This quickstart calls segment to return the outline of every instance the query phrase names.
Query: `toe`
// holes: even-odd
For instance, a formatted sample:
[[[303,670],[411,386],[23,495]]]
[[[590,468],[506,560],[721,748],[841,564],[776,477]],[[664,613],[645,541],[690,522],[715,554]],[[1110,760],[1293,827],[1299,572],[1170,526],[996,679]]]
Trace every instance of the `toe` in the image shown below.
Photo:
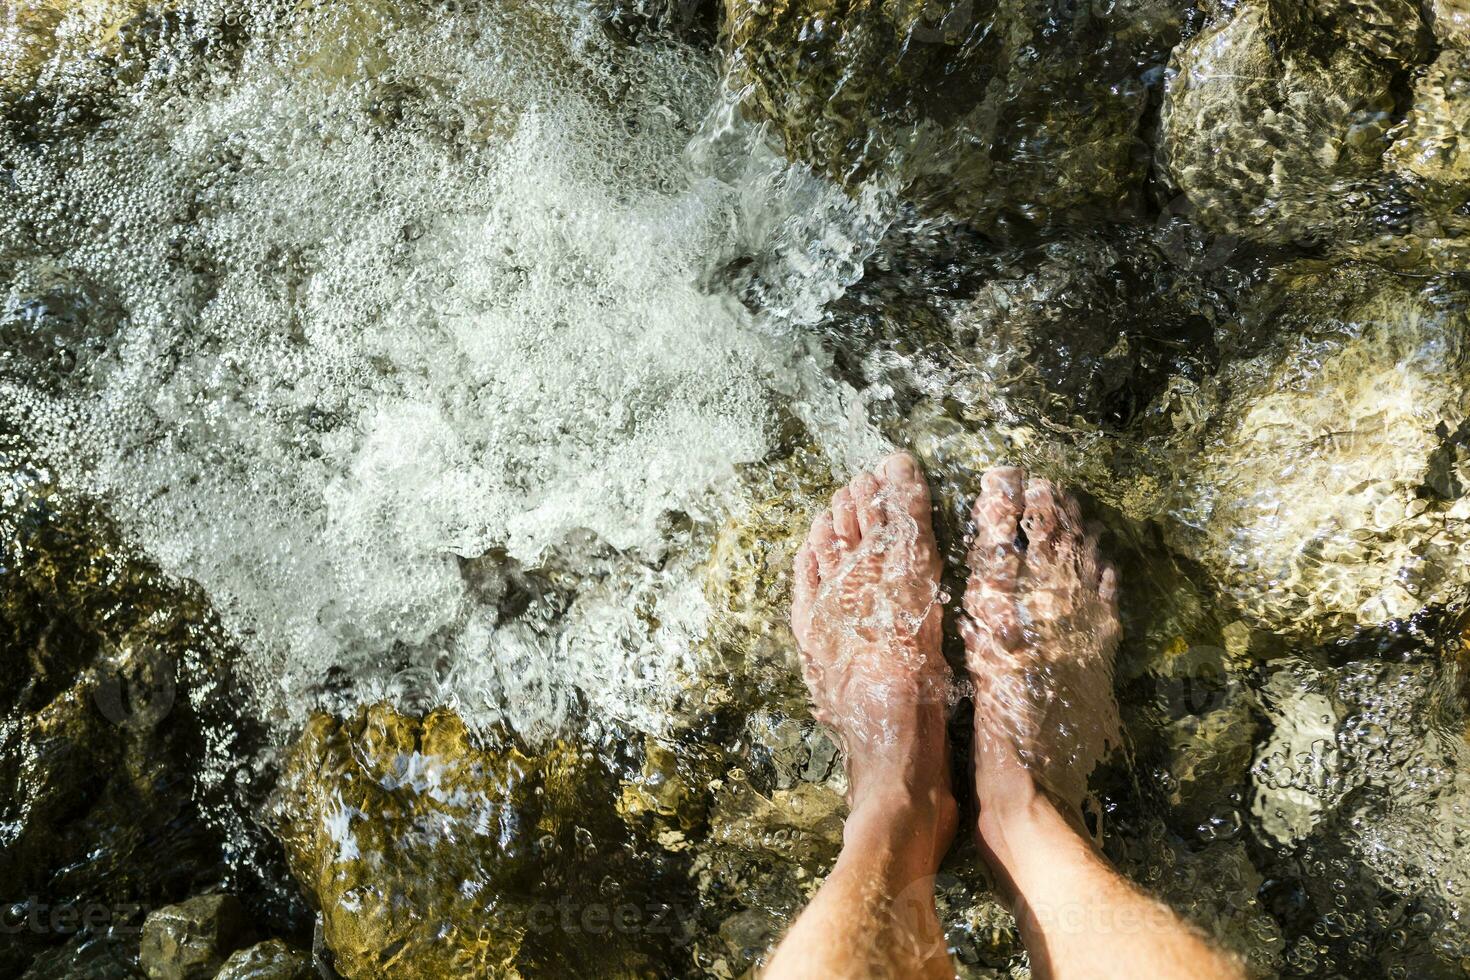
[[[792,594],[792,614],[793,626],[799,638],[810,622],[812,609],[820,581],[819,566],[815,555],[809,543],[804,543],[798,551],[794,562]]]
[[[931,531],[931,504],[927,483],[917,462],[909,453],[902,452],[890,455],[878,469],[889,490],[885,504],[890,514],[905,513],[916,522],[921,531]]]
[[[849,549],[857,546],[861,539],[860,528],[856,510],[850,490],[845,487],[836,492],[832,498],[831,509],[835,536],[840,544]]]
[[[828,576],[834,573],[840,560],[840,546],[835,533],[832,513],[824,510],[814,521],[808,541],[808,546],[815,555],[821,576]]]
[[[1119,592],[1118,575],[1114,566],[1107,564],[1102,567],[1099,577],[1098,592],[1099,596],[1108,607],[1116,615],[1118,607],[1118,596]]]
[[[1024,473],[1019,468],[1007,467],[988,471],[982,478],[982,490],[974,505],[972,513],[976,529],[968,560],[974,578],[1009,578],[1013,582],[1017,554],[1016,542],[1022,509]]]
[[[1079,579],[1084,588],[1100,590],[1101,565],[1099,555],[1097,530],[1090,528],[1079,540],[1076,559]]]
[[[885,524],[886,518],[879,497],[881,486],[873,474],[865,471],[854,478],[849,490],[859,526],[863,535],[870,535]]]
[[[1021,522],[1021,527],[1027,539],[1027,555],[1029,564],[1050,564],[1055,558],[1059,535],[1064,525],[1064,511],[1059,502],[1060,494],[1050,480],[1042,478],[1034,478],[1027,482],[1025,493],[1025,507]]]
[[[1024,471],[1016,467],[1004,467],[990,470],[982,476],[981,492],[974,505],[973,516],[976,526],[976,546],[988,549],[996,546],[1014,544],[1022,512]]]

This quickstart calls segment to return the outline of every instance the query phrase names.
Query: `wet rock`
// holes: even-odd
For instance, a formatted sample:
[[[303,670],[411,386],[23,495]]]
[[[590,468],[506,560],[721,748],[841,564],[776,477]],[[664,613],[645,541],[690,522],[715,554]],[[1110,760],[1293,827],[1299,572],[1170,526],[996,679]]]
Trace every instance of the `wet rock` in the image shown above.
[[[279,940],[270,940],[236,951],[228,958],[215,976],[215,980],[312,980],[315,975],[308,953],[293,948]]]
[[[1414,192],[1443,225],[1470,235],[1470,216],[1457,214],[1470,199],[1470,50],[1445,49],[1431,65],[1421,70],[1414,82],[1413,102],[1402,124],[1393,131],[1394,141],[1386,155],[1390,168],[1410,181]]]
[[[78,61],[115,51],[121,29],[131,20],[151,5],[149,0],[96,0],[73,4],[58,4],[33,0],[21,0],[8,8],[6,20],[0,24],[0,49],[6,53],[0,61],[0,95],[12,95],[28,89],[44,71],[53,70],[68,61]]]
[[[950,395],[974,403],[996,403],[1008,421],[1075,433],[1120,429],[1129,424],[1170,380],[1197,379],[1213,371],[1217,360],[1212,326],[1224,313],[1216,283],[1178,267],[1157,244],[1143,236],[1075,236],[1014,253],[955,315],[949,325],[961,359],[974,365]],[[1005,397],[993,398],[997,388]]]
[[[1254,751],[1255,724],[1251,712],[1254,700],[1239,682],[1197,680],[1194,685],[1176,688],[1186,699],[1203,701],[1201,712],[1185,714],[1171,721],[1164,733],[1168,763],[1168,802],[1174,809],[1181,833],[1191,833],[1206,842],[1237,837],[1245,825],[1239,802],[1249,788],[1249,774]],[[1228,801],[1233,793],[1237,801],[1234,806]],[[1168,705],[1175,711],[1184,705]]]
[[[772,947],[779,938],[786,924],[766,911],[752,909],[737,913],[724,920],[719,927],[719,937],[730,949],[735,960],[748,962],[755,959]]]
[[[0,502],[0,656],[7,665],[0,679],[0,897],[46,926],[0,934],[0,973],[20,976],[35,957],[69,961],[71,953],[45,951],[75,937],[77,954],[89,963],[132,959],[137,929],[146,910],[186,898],[223,873],[221,828],[238,828],[238,811],[220,783],[244,791],[251,783],[224,766],[212,769],[202,745],[206,736],[225,746],[243,734],[228,716],[228,648],[209,609],[195,592],[167,581],[156,568],[126,551],[103,513],[51,485],[20,448],[8,445],[0,452],[8,477]],[[263,857],[253,865],[268,876],[271,862]],[[169,861],[159,862],[159,847],[167,847]]]
[[[806,691],[800,677],[794,639],[789,626],[790,573],[796,551],[808,532],[812,516],[828,502],[835,487],[828,460],[812,448],[804,447],[771,464],[749,468],[745,474],[747,507],[727,520],[717,533],[703,575],[705,597],[711,611],[706,653],[707,704],[711,709],[732,710],[763,708],[797,715],[806,712]]]
[[[1245,0],[1207,29],[1177,48],[1170,62],[1160,120],[1159,163],[1202,220],[1216,230],[1264,242],[1279,243],[1319,239],[1350,226],[1363,208],[1367,185],[1377,173],[1393,111],[1392,70],[1370,56],[1321,36],[1294,5],[1266,0]]]
[[[1304,637],[1325,637],[1407,616],[1469,584],[1470,472],[1465,443],[1470,402],[1461,379],[1470,295],[1450,280],[1422,280],[1398,276],[1372,266],[1301,263],[1279,271],[1245,319],[1279,330],[1280,337],[1223,370],[1201,395],[1198,426],[1171,450],[1181,468],[1169,536],[1177,549],[1200,564],[1242,612],[1248,625]]]
[[[274,812],[292,871],[320,911],[323,936],[338,972],[347,977],[517,976],[523,971],[582,971],[595,962],[611,972],[649,970],[651,960],[609,921],[609,910],[632,902],[641,883],[657,887],[652,871],[622,864],[621,823],[614,808],[617,784],[579,748],[560,741],[533,755],[493,732],[483,748],[454,712],[438,708],[420,720],[378,703],[345,720],[322,714],[315,715],[285,760]],[[626,883],[629,895],[598,894],[588,882]]]
[[[1426,11],[1433,28],[1436,39],[1446,47],[1470,48],[1470,3],[1465,0],[1428,0]]]
[[[207,980],[214,977],[229,956],[248,941],[250,926],[238,899],[228,894],[213,894],[194,897],[176,905],[166,906],[150,913],[144,923],[140,942],[139,963],[144,973],[152,980]]]
[[[5,350],[0,355],[0,375],[32,378],[49,390],[86,383],[111,348],[120,323],[127,318],[116,297],[104,289],[78,276],[63,274],[51,267],[39,270],[17,269],[11,284],[12,294],[0,308],[0,338]]]
[[[698,749],[686,748],[684,760],[672,749],[651,738],[646,738],[644,757],[638,778],[624,783],[618,809],[625,820],[651,817],[659,829],[658,842],[668,850],[680,850],[687,846],[686,834],[703,820],[704,814],[703,787],[698,785],[687,757],[700,755]]]
[[[732,777],[725,792],[719,796],[711,816],[710,840],[724,846],[747,852],[774,856],[785,861],[802,865],[812,872],[831,864],[840,849],[846,804],[841,793],[827,786],[803,782],[789,790],[777,790],[768,795],[757,792],[746,780]]]
[[[1294,678],[1289,672],[1275,675],[1263,695],[1273,730],[1258,750],[1252,770],[1253,784],[1251,808],[1255,821],[1265,834],[1280,844],[1291,844],[1307,836],[1337,801],[1341,791],[1334,783],[1341,758],[1336,750],[1337,708],[1322,691],[1296,691],[1290,683]]]
[[[378,704],[343,724],[327,715],[314,716],[284,764],[278,812],[282,821],[280,833],[293,872],[321,910],[325,942],[334,953],[336,969],[347,977],[367,977],[389,967],[403,975],[511,973],[526,931],[524,923],[492,914],[492,895],[479,896],[501,868],[490,854],[502,809],[509,819],[502,847],[507,864],[533,853],[534,820],[523,820],[520,811],[531,804],[531,760],[515,750],[500,758],[472,750],[464,724],[449,711],[435,712],[420,722]],[[461,830],[471,836],[462,844],[456,834]]]
[[[596,6],[604,28],[612,36],[631,43],[637,43],[644,40],[672,37],[703,47],[712,47],[719,30],[720,4],[715,0],[604,0]]]
[[[124,944],[106,935],[92,935],[84,930],[73,935],[65,945],[45,950],[34,957],[26,971],[19,975],[21,980],[137,980],[136,948],[126,948]]]
[[[764,793],[752,786],[745,771],[736,769],[717,787],[707,835],[697,846],[692,867],[701,909],[719,923],[717,947],[702,942],[700,952],[724,961],[728,975],[737,976],[748,969],[785,924],[792,920],[814,893],[840,850],[846,805],[838,790],[806,782],[791,789]],[[753,908],[765,913],[755,918],[740,913]]]
[[[1014,917],[1005,903],[989,885],[989,871],[979,856],[969,852],[968,845],[960,844],[967,851],[960,859],[948,858],[936,879],[936,905],[959,977],[965,980],[1016,976],[1015,970],[1026,956]]]
[[[1229,839],[1198,850],[1173,848],[1167,868],[1148,883],[1152,892],[1204,931],[1222,948],[1242,958],[1252,976],[1275,976],[1281,974],[1282,929],[1257,896],[1265,880],[1251,860],[1251,853],[1243,841]]]
[[[385,43],[393,30],[405,28],[404,17],[414,6],[362,0],[306,0],[296,5],[294,17],[288,22],[289,42],[296,48],[293,74],[332,85],[380,77],[390,63]]]
[[[1180,6],[1155,0],[1067,7],[1013,0],[941,3],[879,2],[764,4],[746,0],[731,0],[725,5],[733,71],[751,111],[771,123],[790,154],[852,187],[873,177],[896,183],[902,193],[926,206],[986,226],[1017,220],[1046,224],[1128,211],[1144,175],[1138,132],[1147,96],[1146,77],[1178,37]]]
[[[1307,6],[1316,21],[1322,24],[1332,33],[1363,51],[1381,58],[1410,63],[1424,56],[1428,52],[1429,32],[1421,15],[1421,6],[1418,0],[1308,0]]]

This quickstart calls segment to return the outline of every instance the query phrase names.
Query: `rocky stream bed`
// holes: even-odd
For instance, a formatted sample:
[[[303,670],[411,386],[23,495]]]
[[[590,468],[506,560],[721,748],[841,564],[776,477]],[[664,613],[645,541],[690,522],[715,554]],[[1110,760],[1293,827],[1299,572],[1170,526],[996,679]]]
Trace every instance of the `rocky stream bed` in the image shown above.
[[[746,976],[831,868],[845,812],[838,748],[811,720],[786,622],[789,562],[812,514],[853,467],[896,445],[916,452],[931,478],[951,587],[960,581],[968,505],[987,466],[1018,462],[1080,490],[1122,572],[1125,633],[1116,676],[1128,747],[1092,775],[1111,859],[1267,976],[1455,977],[1470,974],[1470,383],[1470,5],[1461,0],[571,0],[436,4],[381,0],[15,0],[0,12],[0,975],[36,978]],[[961,977],[1028,977],[1025,952],[972,844],[959,843],[940,876],[941,912]]]

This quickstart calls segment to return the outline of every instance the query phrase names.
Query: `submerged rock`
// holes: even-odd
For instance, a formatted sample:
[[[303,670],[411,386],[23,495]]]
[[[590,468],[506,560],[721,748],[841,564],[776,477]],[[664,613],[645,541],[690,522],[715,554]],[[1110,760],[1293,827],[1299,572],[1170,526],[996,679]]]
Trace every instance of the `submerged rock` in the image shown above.
[[[618,976],[650,970],[651,958],[631,945],[629,932],[616,930],[612,915],[627,904],[642,914],[640,879],[652,888],[651,872],[623,864],[613,781],[579,748],[561,741],[531,755],[507,741],[498,748],[482,747],[454,712],[442,708],[413,719],[380,702],[346,719],[316,714],[287,756],[274,810],[292,871],[320,911],[323,935],[337,971],[347,978],[377,977],[506,976],[599,968]],[[627,893],[598,893],[597,881],[621,882]]]
[[[718,922],[717,942],[702,941],[698,951],[705,960],[721,963],[717,973],[726,976],[741,976],[767,951],[820,885],[840,850],[846,805],[841,794],[829,786],[807,783],[765,794],[752,786],[745,771],[735,770],[717,786],[707,836],[696,845],[692,871],[703,913]]]
[[[1126,211],[1141,186],[1146,167],[1138,132],[1147,97],[1146,76],[1178,38],[1181,6],[1160,0],[1060,8],[1021,0],[961,0],[930,5],[912,1],[772,4],[726,0],[727,28],[732,49],[731,70],[751,110],[771,123],[789,154],[851,187],[874,177],[895,183],[902,194],[925,205],[986,226],[1017,219],[1047,225]]]
[[[973,404],[989,405],[1006,420],[1073,434],[1118,429],[1128,425],[1172,378],[1197,379],[1217,366],[1212,325],[1224,315],[1218,283],[1173,263],[1156,242],[1144,236],[1077,235],[1008,256],[998,274],[988,279],[950,321],[957,361],[967,366],[948,396]]]
[[[1470,199],[1470,50],[1447,49],[1415,78],[1412,104],[1402,124],[1394,130],[1395,141],[1386,153],[1390,168],[1410,180],[1413,192],[1442,224],[1470,235],[1470,217],[1461,210]]]
[[[728,519],[715,536],[703,574],[705,598],[710,608],[709,634],[706,643],[706,708],[719,710],[760,708],[798,713],[806,711],[806,691],[799,672],[795,641],[790,629],[790,582],[795,553],[805,538],[813,515],[827,504],[835,487],[827,459],[808,445],[769,465],[749,467],[744,474],[748,506]]]
[[[1470,48],[1470,0],[1428,0],[1426,8],[1436,39],[1446,47]]]
[[[239,900],[229,894],[211,894],[194,897],[179,904],[164,907],[151,912],[144,923],[141,938],[139,960],[143,972],[152,980],[209,980],[215,976],[227,958],[247,941],[250,928]]]
[[[13,5],[7,5],[7,15],[0,23],[0,96],[13,96],[31,87],[44,72],[58,70],[64,65],[116,52],[120,32],[129,21],[151,6],[160,6],[148,0],[93,0],[77,3],[55,3],[42,0],[19,0]]]
[[[310,957],[304,952],[290,947],[280,940],[270,940],[235,952],[229,957],[215,976],[215,980],[313,980],[315,974],[311,967]]]
[[[1394,108],[1391,69],[1368,54],[1321,37],[1293,5],[1272,0],[1244,0],[1210,27],[1174,50],[1168,71],[1160,120],[1159,164],[1206,224],[1217,230],[1271,244],[1320,239],[1353,223],[1363,207],[1366,183],[1377,174]],[[1343,24],[1359,23],[1345,14]]]
[[[1318,22],[1324,25],[1331,33],[1364,51],[1385,59],[1410,62],[1423,56],[1428,50],[1429,33],[1422,18],[1420,0],[1307,0],[1307,8]]]
[[[127,551],[104,513],[54,487],[17,447],[5,443],[0,453],[7,475],[0,497],[0,742],[0,897],[12,915],[50,924],[46,928],[0,931],[0,974],[19,976],[31,965],[39,974],[109,974],[120,964],[135,968],[137,928],[148,909],[183,899],[224,873],[221,836],[240,826],[221,785],[246,792],[250,776],[211,762],[203,747],[207,739],[222,749],[243,734],[230,717],[229,649],[209,608],[195,591],[170,582],[153,566]],[[257,858],[252,869],[268,877],[271,862]],[[248,839],[236,838],[236,844],[250,854]]]
[[[1299,636],[1323,637],[1409,615],[1470,583],[1470,453],[1466,444],[1470,396],[1462,382],[1470,343],[1470,295],[1451,281],[1407,279],[1368,265],[1301,263],[1279,272],[1247,319],[1279,330],[1280,338],[1229,366],[1209,385],[1207,420],[1171,451],[1182,470],[1171,535],[1177,549],[1197,560],[1254,625]]]

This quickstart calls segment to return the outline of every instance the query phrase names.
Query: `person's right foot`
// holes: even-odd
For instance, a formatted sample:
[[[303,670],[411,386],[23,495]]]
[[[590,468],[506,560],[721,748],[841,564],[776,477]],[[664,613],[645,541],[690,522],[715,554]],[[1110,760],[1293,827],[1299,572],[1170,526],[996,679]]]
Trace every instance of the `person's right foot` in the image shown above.
[[[1076,813],[1084,798],[1091,769],[1117,741],[1119,721],[1113,690],[1113,657],[1119,637],[1116,570],[1099,560],[1095,536],[1085,531],[1077,502],[1044,479],[1026,480],[1022,469],[1004,468],[986,472],[973,512],[976,534],[969,558],[971,573],[960,623],[976,708],[976,783],[982,818],[1034,800],[1037,781]]]

